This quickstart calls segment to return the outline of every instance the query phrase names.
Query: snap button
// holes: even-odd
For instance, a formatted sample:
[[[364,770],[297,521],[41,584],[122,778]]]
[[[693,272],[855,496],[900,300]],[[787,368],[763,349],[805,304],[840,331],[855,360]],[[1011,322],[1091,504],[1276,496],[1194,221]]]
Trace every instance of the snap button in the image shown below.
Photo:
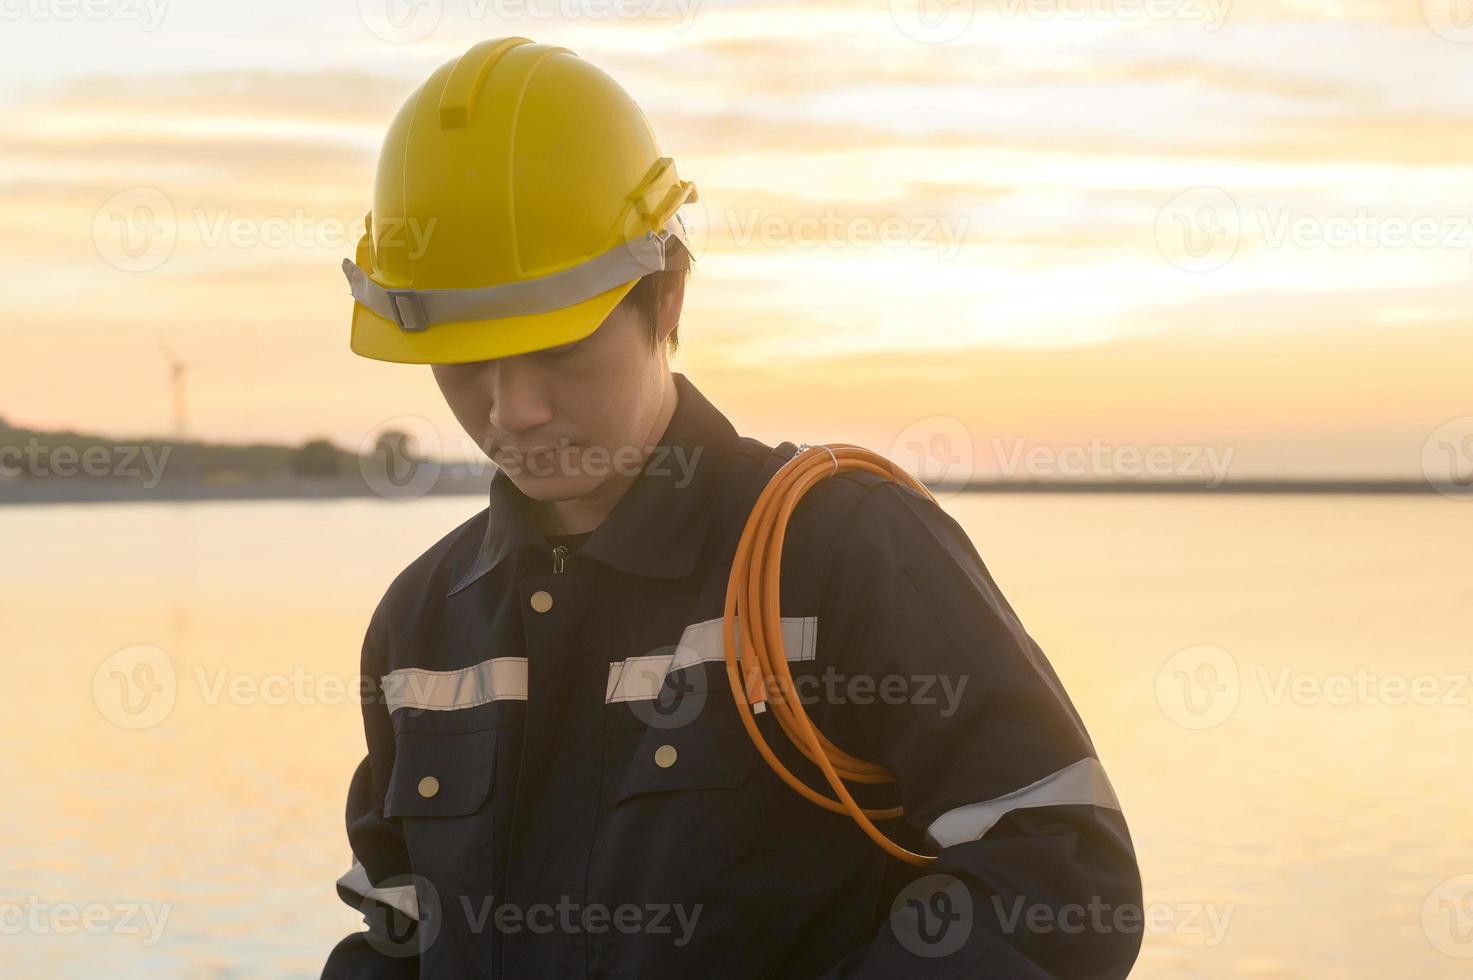
[[[673,745],[665,744],[658,747],[654,755],[655,764],[662,768],[668,768],[674,765],[678,754],[676,749]]]
[[[539,590],[530,596],[530,604],[533,609],[541,614],[547,612],[552,608],[553,600],[549,592],[543,590]]]
[[[418,784],[418,791],[422,798],[432,798],[439,792],[439,783],[437,778],[433,776],[426,776],[421,779]]]

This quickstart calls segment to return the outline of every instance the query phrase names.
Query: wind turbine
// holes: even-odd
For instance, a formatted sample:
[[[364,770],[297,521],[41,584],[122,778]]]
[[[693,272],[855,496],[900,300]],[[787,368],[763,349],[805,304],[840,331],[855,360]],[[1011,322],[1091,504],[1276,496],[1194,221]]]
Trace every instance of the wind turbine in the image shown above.
[[[185,377],[189,364],[179,358],[171,346],[166,341],[159,341],[159,347],[169,365],[173,399],[174,433],[176,438],[183,439],[186,429]]]

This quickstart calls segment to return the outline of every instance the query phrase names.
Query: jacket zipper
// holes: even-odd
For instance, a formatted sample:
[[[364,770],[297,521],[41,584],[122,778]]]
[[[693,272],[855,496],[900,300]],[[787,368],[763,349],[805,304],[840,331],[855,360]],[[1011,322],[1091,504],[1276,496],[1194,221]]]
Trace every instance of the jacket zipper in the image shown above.
[[[563,573],[565,558],[569,550],[567,546],[559,545],[552,549],[553,564],[552,569],[553,573]]]

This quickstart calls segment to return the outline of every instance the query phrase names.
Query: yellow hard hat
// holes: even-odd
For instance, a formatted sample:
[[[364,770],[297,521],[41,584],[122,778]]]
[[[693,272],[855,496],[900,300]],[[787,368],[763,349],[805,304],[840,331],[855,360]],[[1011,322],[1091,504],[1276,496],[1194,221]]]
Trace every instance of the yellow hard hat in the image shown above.
[[[697,198],[695,184],[678,178],[673,160],[660,154],[651,128],[637,104],[611,77],[565,48],[512,37],[483,41],[435,71],[409,98],[390,124],[379,158],[372,207],[355,259],[342,262],[354,299],[350,348],[368,358],[405,363],[456,363],[503,357],[571,343],[592,333],[643,275],[691,262],[690,248],[677,208]]]

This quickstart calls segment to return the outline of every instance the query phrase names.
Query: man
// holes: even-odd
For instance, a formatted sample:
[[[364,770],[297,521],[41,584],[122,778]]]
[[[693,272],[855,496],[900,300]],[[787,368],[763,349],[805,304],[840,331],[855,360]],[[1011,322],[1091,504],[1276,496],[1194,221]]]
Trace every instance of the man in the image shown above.
[[[324,977],[1124,977],[1140,945],[1140,884],[1126,822],[1078,715],[959,526],[926,495],[875,474],[845,471],[817,483],[791,515],[781,558],[783,649],[808,716],[835,745],[894,774],[894,784],[854,785],[864,806],[904,810],[878,825],[904,848],[937,858],[924,867],[888,855],[847,816],[814,805],[777,777],[741,724],[725,670],[721,612],[736,545],[761,489],[798,448],[743,438],[686,376],[670,372],[691,252],[676,212],[696,191],[658,151],[642,113],[609,77],[564,49],[512,38],[484,42],[437,71],[404,105],[384,142],[368,234],[346,270],[355,299],[352,348],[372,358],[428,364],[458,421],[498,464],[487,508],[448,534],[395,578],[365,634],[362,669],[379,687],[363,708],[368,752],[352,779],[346,816],[355,862],[337,890],[369,923],[332,950]],[[824,780],[766,711],[756,722],[787,768],[821,791]]]

